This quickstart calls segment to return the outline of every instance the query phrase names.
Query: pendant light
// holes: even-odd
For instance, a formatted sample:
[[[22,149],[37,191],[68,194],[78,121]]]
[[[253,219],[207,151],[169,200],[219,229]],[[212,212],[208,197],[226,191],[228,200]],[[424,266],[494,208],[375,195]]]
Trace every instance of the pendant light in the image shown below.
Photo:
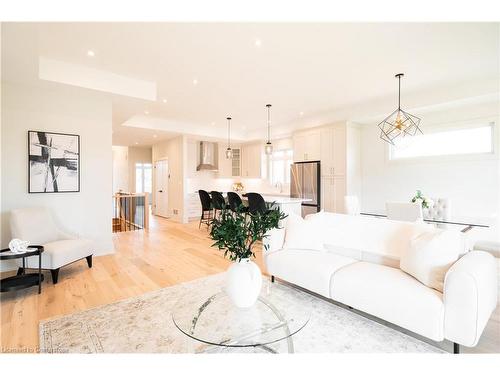
[[[273,147],[271,142],[270,139],[270,109],[272,105],[270,104],[268,104],[266,105],[267,109],[267,141],[265,147],[265,154],[267,155],[271,155],[273,151]]]
[[[423,134],[419,126],[421,119],[401,109],[401,78],[405,75],[402,73],[394,75],[398,80],[398,108],[388,116],[380,123],[378,125],[381,131],[380,136],[381,139],[395,146],[396,142],[407,136],[414,136],[418,133]]]
[[[233,152],[230,145],[230,127],[231,117],[227,117],[228,123],[228,146],[225,152],[226,158],[227,159],[232,159],[233,155]]]

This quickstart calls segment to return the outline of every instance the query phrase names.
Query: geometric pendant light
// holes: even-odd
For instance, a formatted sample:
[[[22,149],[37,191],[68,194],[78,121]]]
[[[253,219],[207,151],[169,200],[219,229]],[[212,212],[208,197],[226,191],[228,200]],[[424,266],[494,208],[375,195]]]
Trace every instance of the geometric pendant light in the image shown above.
[[[418,133],[423,134],[419,126],[421,119],[401,109],[401,79],[404,75],[403,72],[395,75],[399,82],[398,99],[398,108],[388,116],[381,122],[378,125],[381,131],[380,136],[381,139],[395,146],[395,140],[398,140],[407,136],[414,136]]]
[[[225,152],[226,159],[232,159],[233,155],[233,150],[231,149],[230,142],[230,125],[231,117],[227,117],[228,123],[228,146]]]
[[[271,155],[273,151],[273,147],[271,142],[270,139],[270,112],[271,104],[268,104],[266,105],[267,109],[267,142],[265,146],[265,154],[267,155]]]

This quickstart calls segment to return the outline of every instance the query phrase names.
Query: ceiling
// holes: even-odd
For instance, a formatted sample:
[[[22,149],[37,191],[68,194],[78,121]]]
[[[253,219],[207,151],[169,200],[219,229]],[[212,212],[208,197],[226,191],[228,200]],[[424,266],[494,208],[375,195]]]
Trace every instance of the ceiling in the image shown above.
[[[23,61],[41,56],[142,80],[156,82],[157,100],[153,101],[112,94],[113,112],[113,143],[123,145],[148,144],[182,133],[224,138],[227,130],[225,117],[232,116],[233,137],[241,140],[262,139],[266,136],[266,103],[273,104],[271,116],[274,136],[289,134],[294,129],[319,125],[328,122],[376,117],[393,110],[397,100],[397,83],[393,74],[404,71],[402,105],[408,108],[423,107],[498,92],[500,31],[498,23],[313,23],[53,23],[19,24],[2,24],[4,80],[26,79],[26,74],[22,74]],[[95,56],[87,56],[90,49]]]

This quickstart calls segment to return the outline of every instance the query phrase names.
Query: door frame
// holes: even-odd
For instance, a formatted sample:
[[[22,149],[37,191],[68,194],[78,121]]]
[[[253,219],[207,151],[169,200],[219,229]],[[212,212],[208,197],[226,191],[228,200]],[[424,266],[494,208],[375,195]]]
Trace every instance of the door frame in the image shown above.
[[[156,209],[157,198],[156,195],[157,190],[156,181],[156,177],[157,163],[160,162],[166,162],[167,168],[167,177],[166,186],[164,187],[166,191],[167,197],[166,207],[167,215],[166,217],[168,217],[168,211],[169,207],[168,203],[169,189],[169,181],[170,177],[169,168],[169,162],[168,157],[164,157],[160,158],[154,160],[153,166],[155,171],[153,174],[153,194],[152,198],[153,204],[153,213],[155,216],[159,216],[163,217],[165,216],[158,215]]]

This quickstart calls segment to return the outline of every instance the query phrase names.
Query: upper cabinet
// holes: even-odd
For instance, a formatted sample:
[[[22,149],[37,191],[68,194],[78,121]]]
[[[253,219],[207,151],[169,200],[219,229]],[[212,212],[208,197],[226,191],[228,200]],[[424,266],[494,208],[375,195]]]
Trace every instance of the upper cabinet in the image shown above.
[[[321,175],[325,176],[344,176],[346,172],[346,126],[342,124],[322,128],[320,132],[321,137],[320,146]]]
[[[344,213],[344,195],[355,195],[361,198],[360,132],[357,125],[350,123],[340,123],[332,125],[324,126],[294,133],[293,140],[294,162],[320,161],[321,177],[321,207],[326,211]]]
[[[227,148],[226,144],[219,144],[218,157],[218,177],[224,178],[228,178],[237,177],[241,176],[241,150],[239,145],[232,145],[233,155],[233,159],[227,159],[225,153]]]
[[[310,161],[315,161],[320,160],[321,155],[320,154],[321,134],[319,130],[315,129],[296,133],[293,137],[293,157],[295,162]]]
[[[242,145],[240,150],[241,162],[241,177],[248,178],[261,178],[262,174],[261,167],[263,147],[261,143],[254,143],[252,144]]]

